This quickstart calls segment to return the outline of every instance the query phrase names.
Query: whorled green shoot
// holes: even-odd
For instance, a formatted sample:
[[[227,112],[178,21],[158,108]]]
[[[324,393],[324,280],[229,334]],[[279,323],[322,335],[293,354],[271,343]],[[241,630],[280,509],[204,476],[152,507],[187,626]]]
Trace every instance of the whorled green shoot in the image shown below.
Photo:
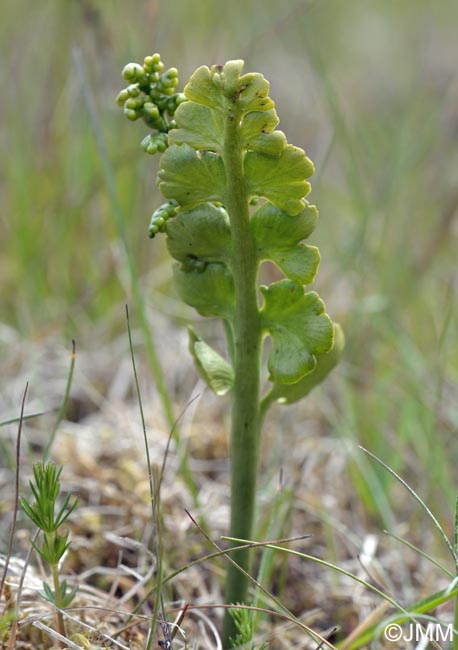
[[[117,97],[129,120],[142,119],[152,131],[142,142],[147,153],[162,152],[157,185],[167,201],[152,214],[149,236],[165,233],[170,254],[174,259],[175,284],[182,299],[204,316],[221,318],[227,339],[227,355],[213,349],[194,330],[190,330],[190,348],[200,374],[217,394],[230,393],[232,402],[231,447],[231,537],[250,538],[254,527],[256,486],[261,424],[272,402],[293,403],[306,395],[336,366],[343,348],[342,330],[331,321],[318,294],[304,289],[314,281],[320,259],[318,248],[304,243],[314,230],[319,212],[304,199],[311,189],[308,180],[315,168],[303,150],[288,143],[285,134],[276,128],[279,122],[273,100],[268,96],[269,84],[260,73],[243,74],[243,62],[238,60],[210,68],[203,66],[196,70],[181,94],[175,92],[178,79],[174,67],[165,72],[158,54],[146,58],[143,64],[127,64],[122,75],[130,84]],[[227,576],[226,603],[246,602],[248,578],[230,563]],[[285,278],[259,287],[258,274],[263,261],[273,262]],[[261,387],[261,369],[265,339],[271,338],[268,358],[269,386]],[[222,639],[227,647],[237,633],[232,616],[226,614]],[[249,550],[243,549],[233,554],[233,560],[246,571],[250,566]]]
[[[231,615],[237,630],[237,634],[235,638],[232,639],[232,643],[233,647],[245,647],[251,650],[254,650],[254,646],[252,642],[254,631],[253,627],[254,619],[253,612],[243,609],[234,608],[229,610],[229,614]],[[266,643],[261,646],[260,650],[263,650],[268,644]]]
[[[45,464],[41,462],[34,465],[33,470],[33,480],[29,482],[32,498],[20,498],[20,504],[24,512],[31,521],[42,533],[41,542],[32,542],[33,547],[50,569],[53,583],[52,587],[44,581],[42,596],[57,608],[57,619],[58,631],[62,636],[66,636],[64,619],[60,610],[70,606],[78,589],[74,588],[69,590],[66,580],[60,580],[59,571],[60,564],[70,544],[68,530],[62,533],[60,529],[77,506],[78,501],[77,497],[71,502],[71,495],[67,494],[61,505],[57,505],[60,492],[60,479],[62,468],[57,469],[52,462]]]

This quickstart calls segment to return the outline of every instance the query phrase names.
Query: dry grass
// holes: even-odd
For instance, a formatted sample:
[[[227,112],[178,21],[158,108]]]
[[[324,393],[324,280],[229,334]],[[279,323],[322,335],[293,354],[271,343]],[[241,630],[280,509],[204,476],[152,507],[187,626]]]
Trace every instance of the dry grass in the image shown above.
[[[55,462],[64,465],[62,488],[78,495],[81,503],[70,520],[72,544],[62,570],[71,585],[78,584],[78,595],[68,613],[68,635],[79,648],[144,648],[154,607],[153,594],[157,565],[153,541],[153,527],[142,430],[125,340],[100,350],[78,355],[68,419],[61,425],[53,451]],[[275,409],[266,429],[259,493],[258,540],[310,534],[308,539],[291,544],[292,548],[331,562],[381,588],[406,604],[446,586],[428,562],[383,536],[380,522],[370,515],[355,494],[352,475],[358,453],[355,446],[327,435],[326,420],[322,415],[323,399],[340,400],[333,384],[328,392],[296,409],[294,417],[289,410]],[[188,566],[162,588],[167,620],[172,623],[186,602],[190,606],[174,642],[176,646],[217,647],[223,600],[224,557],[191,564],[214,551],[184,510],[206,521],[210,535],[218,543],[226,531],[229,509],[227,442],[223,424],[227,405],[206,392],[185,411],[180,433],[187,442],[189,458],[199,489],[199,509],[195,508],[179,473],[179,463],[172,444],[167,461],[160,498],[160,528],[165,576]],[[338,625],[340,632],[334,638],[346,638],[359,625],[376,614],[383,601],[353,581],[302,558],[277,555],[273,562],[271,587],[283,603],[303,623],[323,634]],[[31,533],[20,516],[5,589],[7,609],[19,605],[16,648],[47,648],[53,644],[52,634],[41,626],[53,627],[53,609],[37,594],[45,577],[33,553],[27,566],[23,563],[30,548]],[[5,366],[17,370],[9,395],[3,395],[13,403],[31,368],[39,370],[32,383],[26,412],[56,407],[64,389],[68,354],[51,339],[12,347]],[[169,436],[155,393],[140,358],[140,375],[151,458],[155,466],[161,467]],[[272,648],[317,647],[298,626],[277,617],[269,617],[259,625],[257,645],[268,638]],[[21,494],[26,494],[31,465],[46,443],[54,414],[25,423],[21,467]],[[434,547],[434,531],[419,529],[415,505],[403,505],[404,511],[395,514],[403,524],[393,521],[394,531],[422,547]],[[14,505],[14,467],[1,473],[2,499],[1,528],[6,538]],[[196,383],[189,358],[183,354],[179,376],[188,378],[185,389],[175,396],[182,405],[203,389]],[[168,336],[176,336],[175,352],[181,346],[183,335],[168,327]],[[257,549],[254,576],[263,551]],[[17,427],[9,427],[10,447]],[[18,605],[18,588],[22,578],[24,587]],[[280,470],[282,477],[281,500],[278,491]],[[280,503],[272,522],[273,503]],[[41,398],[33,383],[43,390]],[[163,638],[160,625],[156,636]],[[271,609],[272,602],[260,603]]]

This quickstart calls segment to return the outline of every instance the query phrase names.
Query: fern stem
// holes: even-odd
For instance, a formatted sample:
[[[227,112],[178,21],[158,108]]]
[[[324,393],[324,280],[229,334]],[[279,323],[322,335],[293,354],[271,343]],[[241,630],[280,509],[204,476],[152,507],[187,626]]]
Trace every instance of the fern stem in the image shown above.
[[[239,130],[240,119],[235,104],[233,110],[228,111],[225,127],[225,142],[223,156],[226,171],[227,191],[225,202],[231,225],[233,248],[232,267],[235,291],[234,340],[234,356],[235,378],[232,401],[231,454],[231,511],[230,536],[251,539],[255,512],[256,482],[258,462],[258,448],[260,419],[259,400],[261,346],[262,339],[256,281],[258,265],[255,243],[249,225],[249,205],[243,171],[243,152],[240,141]],[[226,603],[243,603],[246,598],[248,579],[231,563],[228,567],[226,586]],[[227,609],[223,629],[223,643],[226,648],[230,645],[230,638],[236,638],[236,629],[233,619]],[[249,570],[250,555],[248,548],[234,552],[233,558],[243,569]]]

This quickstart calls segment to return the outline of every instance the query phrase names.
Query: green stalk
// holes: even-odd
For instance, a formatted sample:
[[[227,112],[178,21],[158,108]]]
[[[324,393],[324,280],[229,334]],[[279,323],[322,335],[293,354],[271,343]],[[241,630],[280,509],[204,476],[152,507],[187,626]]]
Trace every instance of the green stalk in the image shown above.
[[[456,595],[454,601],[454,614],[453,635],[453,650],[457,650],[458,648],[458,595]]]
[[[458,492],[455,499],[454,527],[453,546],[455,557],[455,580],[458,579]],[[454,599],[454,603],[453,646],[453,650],[458,650],[458,593]]]
[[[60,609],[62,606],[62,598],[61,587],[59,579],[58,564],[52,564],[51,567],[53,582],[55,597],[55,602],[56,606]],[[59,633],[66,638],[66,632],[64,620],[62,613],[58,610],[57,610],[56,614]]]
[[[225,128],[225,142],[223,156],[226,171],[227,191],[225,202],[231,225],[233,249],[232,266],[235,290],[234,345],[235,357],[234,361],[235,377],[232,400],[231,461],[231,511],[230,536],[250,538],[254,523],[260,416],[259,399],[261,344],[262,338],[256,280],[258,267],[255,243],[249,227],[249,204],[243,172],[243,151],[240,143],[239,126],[240,119],[236,109],[227,116]],[[226,586],[226,603],[243,603],[246,597],[248,579],[231,563],[228,567]],[[237,632],[231,614],[226,610],[223,629],[223,645],[228,648],[230,637],[235,638]],[[233,560],[244,569],[249,571],[250,549],[242,549],[233,554]]]

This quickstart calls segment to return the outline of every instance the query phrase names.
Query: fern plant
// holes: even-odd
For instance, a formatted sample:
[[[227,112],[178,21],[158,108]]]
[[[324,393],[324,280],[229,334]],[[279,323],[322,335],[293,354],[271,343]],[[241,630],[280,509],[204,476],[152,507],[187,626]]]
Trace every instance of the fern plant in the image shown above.
[[[174,276],[179,296],[203,316],[221,318],[227,339],[228,360],[208,345],[193,329],[189,330],[190,349],[200,374],[217,394],[231,393],[232,413],[230,441],[231,457],[231,537],[250,539],[252,535],[261,426],[268,408],[275,401],[291,403],[302,398],[329,373],[338,361],[344,344],[341,329],[327,316],[324,304],[316,292],[304,289],[314,281],[320,259],[318,248],[304,243],[316,226],[318,211],[304,199],[310,191],[309,177],[314,173],[314,166],[303,150],[288,143],[284,133],[276,128],[279,121],[266,79],[259,73],[243,74],[243,61],[236,60],[210,68],[203,66],[195,70],[182,94],[177,92],[178,74],[174,67],[166,71],[158,54],[146,57],[143,64],[127,64],[122,74],[129,84],[117,98],[128,120],[142,119],[152,129],[141,144],[146,153],[162,153],[157,185],[167,201],[152,214],[149,236],[166,233],[168,251],[174,259]],[[227,570],[226,603],[245,602],[247,594],[247,577],[231,564]],[[273,262],[285,277],[266,286],[258,286],[259,267],[264,261]],[[269,386],[262,392],[261,375],[264,342],[268,336],[271,340],[268,358]],[[237,633],[232,615],[226,614],[223,635],[226,645]],[[239,550],[232,557],[243,570],[249,570],[249,551]]]

